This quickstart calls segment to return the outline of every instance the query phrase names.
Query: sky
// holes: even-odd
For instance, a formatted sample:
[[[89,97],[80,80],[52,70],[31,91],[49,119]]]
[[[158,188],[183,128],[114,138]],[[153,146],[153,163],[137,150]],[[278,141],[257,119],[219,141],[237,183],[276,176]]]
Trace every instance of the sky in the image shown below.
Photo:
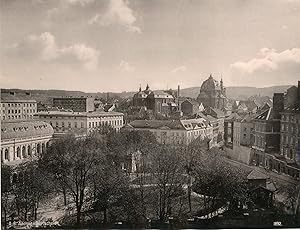
[[[0,22],[1,26],[0,41],[0,88],[81,90],[87,92],[106,92],[137,91],[140,85],[144,88],[147,83],[154,89],[182,88],[200,86],[211,73],[216,80],[223,78],[225,86],[248,86],[263,87],[277,85],[295,85],[300,78],[300,0],[127,0],[0,0]]]

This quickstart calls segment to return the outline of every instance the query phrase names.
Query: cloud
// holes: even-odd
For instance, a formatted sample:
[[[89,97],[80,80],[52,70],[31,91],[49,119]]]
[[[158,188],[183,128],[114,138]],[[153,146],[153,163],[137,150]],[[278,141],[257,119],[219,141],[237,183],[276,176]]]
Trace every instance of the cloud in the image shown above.
[[[187,67],[186,69],[186,66],[180,66],[176,68],[171,71],[173,73],[182,72],[186,71]]]
[[[300,64],[300,49],[298,48],[294,48],[285,50],[281,52],[277,52],[275,49],[263,48],[259,51],[260,58],[254,58],[250,60],[245,62],[239,61],[234,63],[229,66],[233,70],[250,74],[260,71],[268,72],[276,70],[281,66],[287,64]]]
[[[79,5],[84,6],[90,3],[94,2],[94,0],[63,0],[63,1],[72,5]]]
[[[28,36],[20,42],[12,45],[9,49],[9,53],[12,53],[22,58],[26,58],[30,57],[37,58],[43,61],[57,61],[61,62],[63,61],[68,62],[74,60],[81,63],[86,68],[91,70],[96,68],[98,64],[98,60],[100,53],[99,51],[84,44],[74,44],[69,46],[63,47],[59,47],[56,43],[55,36],[48,32],[45,32],[40,35],[30,35]]]
[[[102,14],[97,14],[89,20],[88,24],[98,24],[104,27],[107,27],[113,25],[118,25],[123,26],[128,30],[126,31],[132,32],[141,33],[141,29],[133,24],[137,21],[136,17],[133,11],[128,5],[128,1],[124,0],[110,0],[108,8],[106,12]]]
[[[123,60],[122,59],[119,65],[119,67],[122,71],[127,72],[134,72],[135,68],[132,66],[127,62]]]

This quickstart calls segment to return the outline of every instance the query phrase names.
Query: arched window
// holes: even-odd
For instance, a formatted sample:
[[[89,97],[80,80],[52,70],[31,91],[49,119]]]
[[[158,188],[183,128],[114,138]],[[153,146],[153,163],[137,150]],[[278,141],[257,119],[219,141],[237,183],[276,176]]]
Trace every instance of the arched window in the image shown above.
[[[26,155],[26,147],[24,145],[22,148],[22,155],[25,159]]]
[[[45,153],[46,148],[45,147],[45,143],[42,143],[42,153]]]
[[[29,145],[28,144],[27,151],[28,156],[31,156],[32,152],[31,146]]]
[[[21,151],[20,147],[17,147],[17,157],[20,158],[21,156]]]
[[[39,142],[36,146],[36,150],[39,155],[41,152],[41,144]]]
[[[7,160],[9,159],[9,153],[8,149],[5,149],[4,155],[4,159]]]

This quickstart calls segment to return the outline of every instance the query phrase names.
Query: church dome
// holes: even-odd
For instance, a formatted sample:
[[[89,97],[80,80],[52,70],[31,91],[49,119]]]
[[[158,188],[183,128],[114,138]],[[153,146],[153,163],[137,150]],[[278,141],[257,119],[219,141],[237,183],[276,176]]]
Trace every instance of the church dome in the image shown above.
[[[219,82],[212,77],[212,75],[210,75],[210,76],[207,80],[206,79],[203,83],[200,89],[200,93],[202,91],[205,91],[203,92],[207,91],[220,90],[220,86]]]

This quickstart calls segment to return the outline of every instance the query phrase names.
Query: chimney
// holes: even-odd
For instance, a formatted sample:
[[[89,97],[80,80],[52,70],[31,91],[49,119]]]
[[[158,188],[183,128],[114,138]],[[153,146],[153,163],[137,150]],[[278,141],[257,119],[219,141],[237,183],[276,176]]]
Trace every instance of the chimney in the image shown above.
[[[17,94],[13,91],[8,92],[11,93],[9,94],[15,96]]]
[[[284,109],[284,93],[274,93],[273,98],[273,104],[274,118],[276,119],[280,119],[280,111],[281,113]]]
[[[300,81],[298,81],[298,101],[300,101]]]

